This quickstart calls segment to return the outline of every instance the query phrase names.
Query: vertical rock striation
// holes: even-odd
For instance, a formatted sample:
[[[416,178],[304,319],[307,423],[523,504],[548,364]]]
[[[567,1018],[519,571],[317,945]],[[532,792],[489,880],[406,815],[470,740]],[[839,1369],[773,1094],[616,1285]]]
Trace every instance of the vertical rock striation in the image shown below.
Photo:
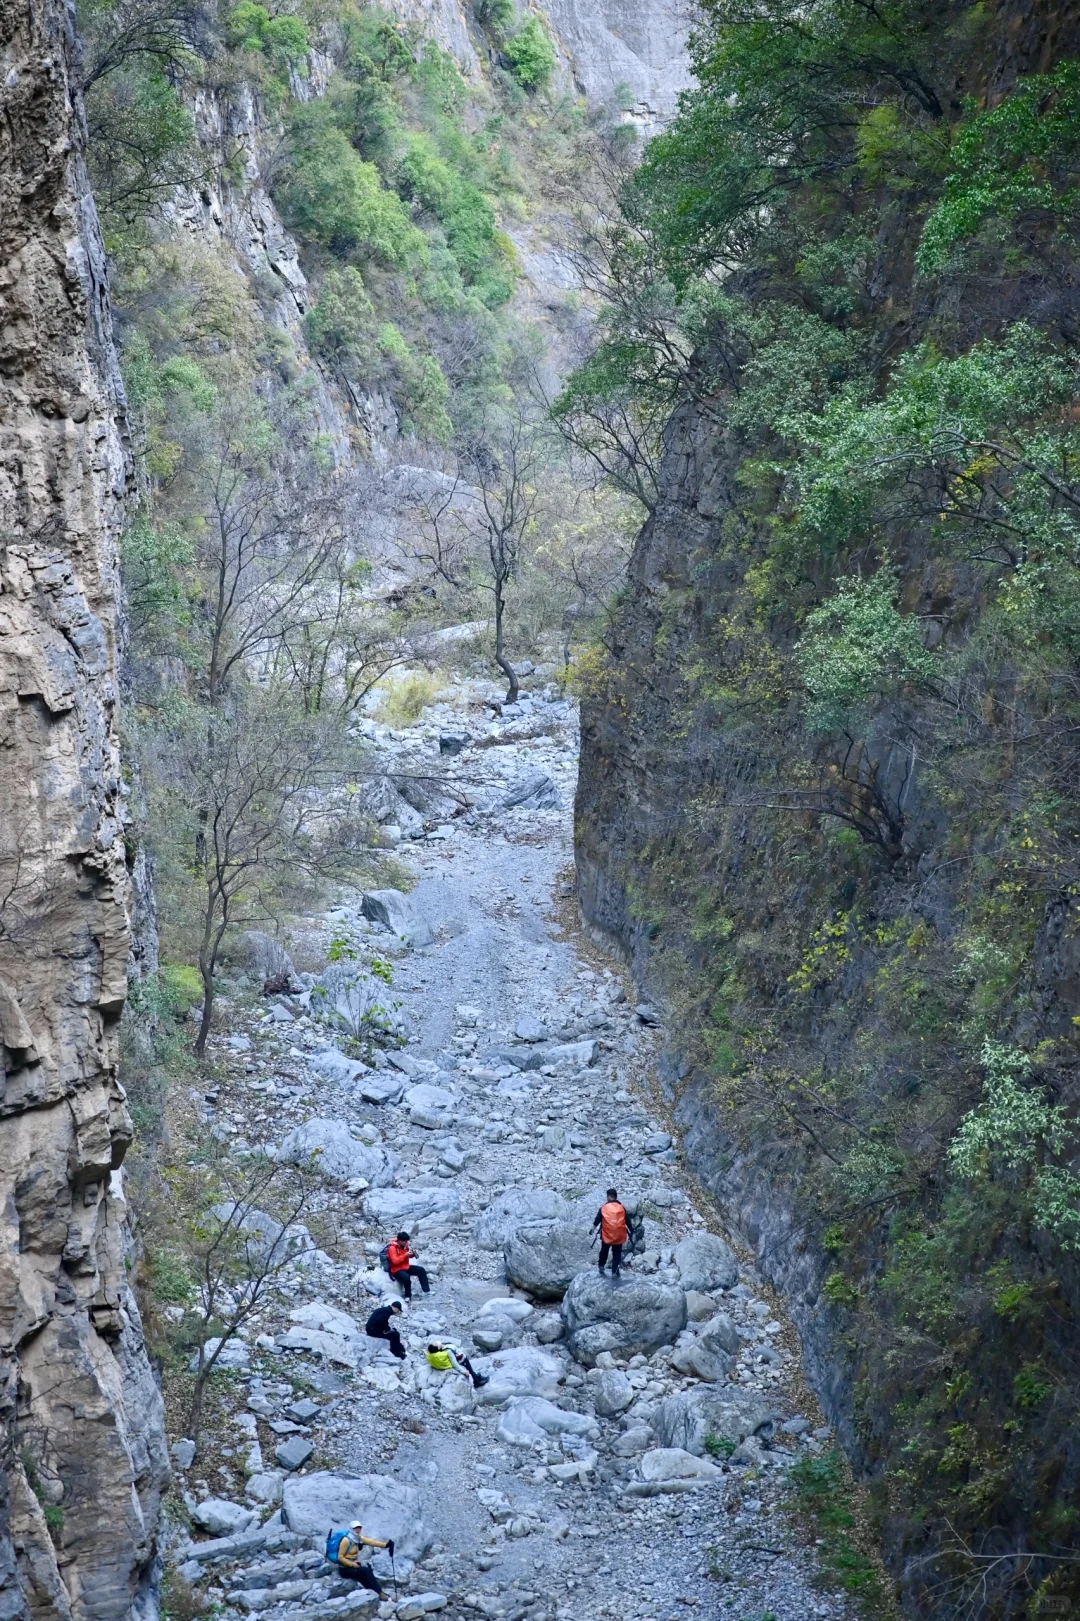
[[[80,117],[71,77],[71,18],[62,0],[29,0],[0,12],[0,436],[0,1022],[3,1044],[0,1147],[0,1616],[128,1616],[152,1564],[158,1507],[167,1472],[160,1398],[147,1361],[136,1307],[125,1281],[125,1210],[120,1169],[132,1126],[116,1076],[118,1023],[125,996],[129,942],[122,783],[116,731],[117,540],[130,467],[121,388],[111,344],[103,249],[82,168]]]

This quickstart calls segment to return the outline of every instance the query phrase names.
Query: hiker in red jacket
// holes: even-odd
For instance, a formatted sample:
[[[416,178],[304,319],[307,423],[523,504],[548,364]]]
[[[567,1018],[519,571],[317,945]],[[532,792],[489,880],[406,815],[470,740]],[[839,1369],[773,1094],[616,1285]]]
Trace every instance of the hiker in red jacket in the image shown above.
[[[390,1279],[399,1284],[406,1299],[412,1299],[412,1278],[416,1277],[424,1294],[429,1292],[428,1274],[422,1266],[416,1263],[408,1232],[401,1231],[386,1247],[386,1255]]]
[[[610,1187],[607,1191],[607,1200],[597,1213],[592,1224],[594,1231],[598,1226],[600,1230],[599,1272],[604,1273],[609,1253],[611,1257],[611,1274],[613,1279],[620,1277],[623,1248],[632,1235],[632,1224],[624,1205],[619,1201],[616,1189]]]

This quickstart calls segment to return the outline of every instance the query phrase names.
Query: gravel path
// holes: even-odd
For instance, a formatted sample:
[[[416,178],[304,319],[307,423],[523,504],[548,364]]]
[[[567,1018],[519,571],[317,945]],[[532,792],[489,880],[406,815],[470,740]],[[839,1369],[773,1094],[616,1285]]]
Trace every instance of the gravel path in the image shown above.
[[[501,1221],[505,1232],[546,1211],[536,1244],[558,1223],[579,1243],[610,1182],[644,1225],[645,1249],[624,1273],[626,1300],[647,1283],[664,1301],[683,1300],[675,1247],[710,1224],[661,1121],[634,1087],[659,1036],[628,1004],[622,975],[558,927],[567,914],[576,729],[573,707],[549,694],[501,717],[482,704],[488,689],[473,682],[404,732],[369,728],[383,756],[403,767],[398,783],[429,830],[398,850],[418,880],[407,903],[416,949],[363,916],[356,896],[307,923],[309,937],[389,959],[405,1046],[329,1072],[323,1052],[334,1042],[309,993],[280,998],[263,1017],[235,1007],[234,1030],[215,1039],[226,1078],[205,1111],[223,1145],[241,1156],[251,1140],[282,1142],[309,1119],[349,1123],[358,1145],[326,1187],[336,1235],[294,1263],[237,1357],[233,1459],[197,1457],[183,1475],[189,1509],[215,1495],[242,1504],[238,1466],[264,1525],[234,1540],[179,1549],[183,1574],[218,1600],[225,1618],[254,1612],[278,1621],[351,1613],[578,1621],[666,1621],[689,1612],[754,1621],[846,1616],[845,1603],[814,1584],[814,1559],[781,1506],[791,1463],[829,1442],[799,1383],[794,1337],[745,1261],[723,1287],[698,1288],[674,1344],[600,1354],[591,1368],[569,1356],[557,1302],[507,1282],[498,1213],[526,1189],[534,1198]],[[397,1606],[336,1582],[317,1560],[325,1532],[296,1533],[302,1502],[347,1503],[349,1479],[382,1475],[420,1511],[426,1554],[397,1560]],[[388,1203],[413,1197],[401,1217],[433,1278],[432,1293],[405,1306],[406,1363],[361,1336],[368,1310],[397,1293],[377,1266],[377,1251],[399,1221]],[[691,1458],[671,1452],[662,1409],[705,1393],[729,1398],[732,1429]],[[492,1378],[477,1402],[461,1377],[431,1374],[421,1351],[432,1333],[452,1337]],[[579,1435],[546,1430],[523,1446],[505,1428],[524,1398],[573,1414]],[[707,1331],[729,1336],[720,1379],[706,1383],[686,1370]],[[383,1149],[395,1156],[394,1188],[364,1187]],[[379,803],[391,840],[407,818],[396,788]],[[311,1452],[297,1470],[282,1471],[274,1454],[289,1441]],[[468,733],[463,752],[439,754],[439,733]],[[288,1412],[302,1391],[319,1405],[303,1423]],[[372,1088],[405,1089],[397,1102],[364,1102]],[[506,809],[502,802],[533,783],[527,804]],[[464,800],[467,813],[438,818]]]

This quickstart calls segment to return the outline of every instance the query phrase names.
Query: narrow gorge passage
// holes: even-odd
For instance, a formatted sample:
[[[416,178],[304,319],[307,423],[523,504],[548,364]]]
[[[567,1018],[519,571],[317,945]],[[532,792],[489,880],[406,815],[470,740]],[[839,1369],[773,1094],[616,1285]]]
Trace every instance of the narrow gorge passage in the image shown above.
[[[414,729],[376,735],[381,750],[429,757],[433,784],[465,792],[477,807],[407,847],[418,881],[396,923],[423,944],[412,948],[365,920],[353,896],[308,923],[313,931],[381,950],[394,961],[394,997],[407,1041],[368,1068],[328,1047],[326,1028],[286,995],[214,1040],[229,1073],[207,1110],[219,1140],[242,1154],[246,1139],[271,1136],[283,1154],[319,1147],[338,1259],[311,1249],[291,1264],[275,1299],[232,1356],[234,1417],[215,1425],[214,1447],[234,1427],[247,1474],[246,1506],[228,1500],[237,1462],[199,1452],[182,1472],[189,1510],[209,1530],[238,1532],[172,1550],[183,1577],[222,1603],[225,1621],[253,1611],[277,1621],[319,1621],[341,1613],[376,1613],[374,1595],[336,1582],[320,1557],[328,1526],[359,1515],[369,1531],[396,1537],[397,1603],[386,1554],[376,1557],[388,1594],[378,1614],[557,1618],[714,1616],[793,1621],[848,1613],[815,1583],[815,1556],[784,1506],[787,1470],[800,1454],[820,1452],[829,1435],[798,1385],[797,1341],[747,1263],[703,1236],[712,1224],[648,1100],[638,1088],[658,1036],[627,1002],[622,977],[564,935],[553,914],[574,904],[567,895],[577,715],[553,690],[524,701],[525,721],[479,721],[466,683],[452,704],[426,711]],[[379,1246],[404,1225],[433,1281],[404,1308],[405,1363],[362,1333],[368,1311],[399,1293],[376,1264]],[[610,1182],[643,1222],[645,1246],[615,1283],[595,1284],[588,1226]],[[586,1332],[571,1357],[557,1296],[574,1273],[584,1272],[586,1315],[605,1295],[623,1329],[647,1342],[648,1355],[588,1354]],[[452,1337],[491,1380],[475,1397],[462,1377],[429,1371],[423,1351],[430,1335]],[[473,737],[462,755],[439,757],[438,735],[452,727]],[[357,1171],[377,1185],[358,1193]]]

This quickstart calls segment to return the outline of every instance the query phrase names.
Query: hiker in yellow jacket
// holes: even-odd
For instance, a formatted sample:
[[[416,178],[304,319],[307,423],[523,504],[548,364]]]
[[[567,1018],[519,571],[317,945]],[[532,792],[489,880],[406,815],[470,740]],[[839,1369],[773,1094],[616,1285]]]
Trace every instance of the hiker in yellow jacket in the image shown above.
[[[451,1342],[432,1340],[427,1346],[426,1359],[430,1367],[437,1371],[455,1371],[471,1379],[474,1389],[478,1389],[488,1383],[488,1376],[476,1372],[460,1348]]]

